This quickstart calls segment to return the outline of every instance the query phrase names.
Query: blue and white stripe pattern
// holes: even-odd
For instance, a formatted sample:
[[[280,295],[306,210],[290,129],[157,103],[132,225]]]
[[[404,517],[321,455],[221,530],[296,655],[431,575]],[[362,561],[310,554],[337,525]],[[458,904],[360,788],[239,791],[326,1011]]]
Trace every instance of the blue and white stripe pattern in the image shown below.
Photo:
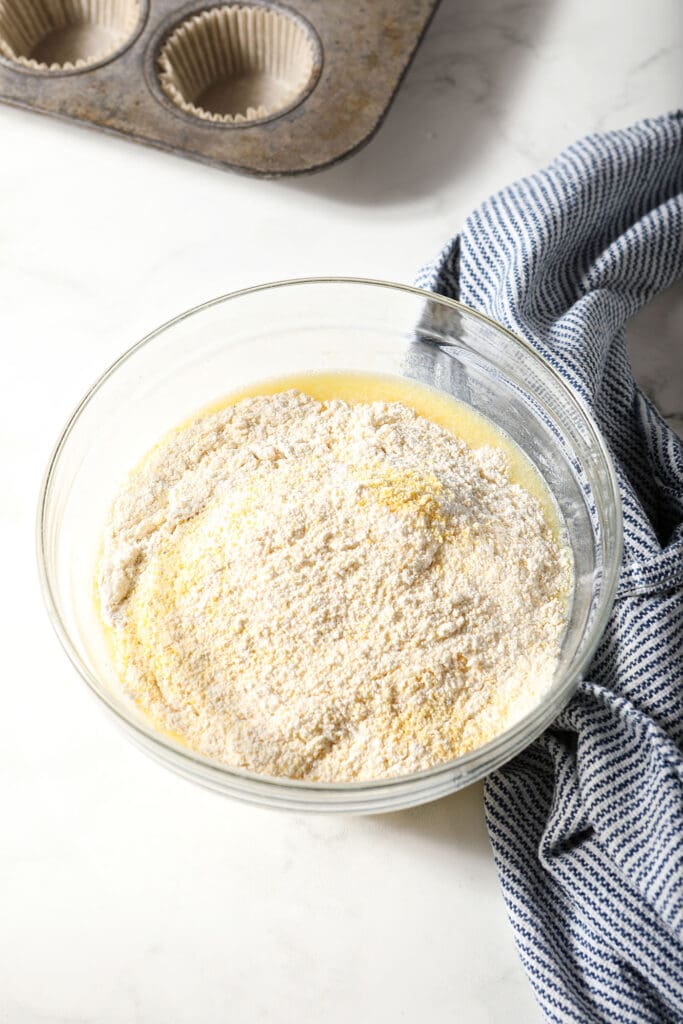
[[[469,217],[462,232],[421,275],[418,283],[485,312],[534,344],[591,405],[617,465],[624,508],[625,548],[616,606],[593,662],[571,703],[544,736],[486,782],[486,814],[497,867],[520,955],[549,1022],[666,1024],[683,1020],[683,445],[634,383],[627,353],[624,323],[639,307],[683,273],[683,112],[581,140],[559,156],[548,168],[496,194]]]

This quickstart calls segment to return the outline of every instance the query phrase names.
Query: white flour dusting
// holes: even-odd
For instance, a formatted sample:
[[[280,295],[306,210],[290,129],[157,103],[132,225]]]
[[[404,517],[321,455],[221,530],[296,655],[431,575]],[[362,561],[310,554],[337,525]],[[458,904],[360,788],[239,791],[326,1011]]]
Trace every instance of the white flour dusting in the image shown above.
[[[295,390],[243,400],[170,435],[134,473],[113,504],[97,579],[103,617],[110,628],[118,671],[127,690],[160,726],[208,757],[268,775],[334,781],[381,778],[428,768],[476,747],[497,735],[537,703],[551,681],[566,619],[571,577],[570,553],[556,541],[539,501],[509,479],[504,446],[473,449],[400,403],[319,402]]]

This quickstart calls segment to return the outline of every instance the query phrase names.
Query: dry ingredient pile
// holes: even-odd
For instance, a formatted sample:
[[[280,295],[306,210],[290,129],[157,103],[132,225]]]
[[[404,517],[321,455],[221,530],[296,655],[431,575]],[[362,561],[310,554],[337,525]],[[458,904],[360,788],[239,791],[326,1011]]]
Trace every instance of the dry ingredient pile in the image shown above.
[[[294,391],[245,399],[173,433],[136,469],[113,505],[97,577],[102,616],[110,631],[117,669],[127,690],[159,726],[206,756],[263,774],[324,781],[367,780],[425,769],[485,743],[536,704],[551,681],[565,624],[571,579],[571,558],[549,526],[539,500],[510,480],[505,451],[497,447],[468,448],[460,439],[400,403],[319,401]]]

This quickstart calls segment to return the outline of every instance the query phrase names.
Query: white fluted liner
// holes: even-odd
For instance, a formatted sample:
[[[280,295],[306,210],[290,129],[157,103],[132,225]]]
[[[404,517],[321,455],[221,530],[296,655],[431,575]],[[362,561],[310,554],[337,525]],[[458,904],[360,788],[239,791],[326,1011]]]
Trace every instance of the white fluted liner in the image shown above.
[[[140,5],[138,0],[0,0],[0,53],[6,58],[31,69],[46,71],[58,71],[82,68],[101,61],[120,48],[133,33],[140,17]],[[51,52],[60,52],[60,60],[50,59]]]
[[[241,122],[263,118],[289,107],[306,89],[312,76],[316,58],[314,45],[306,29],[294,18],[270,8],[229,5],[204,11],[180,24],[163,46],[158,59],[159,80],[164,92],[179,108],[204,120],[227,123]]]

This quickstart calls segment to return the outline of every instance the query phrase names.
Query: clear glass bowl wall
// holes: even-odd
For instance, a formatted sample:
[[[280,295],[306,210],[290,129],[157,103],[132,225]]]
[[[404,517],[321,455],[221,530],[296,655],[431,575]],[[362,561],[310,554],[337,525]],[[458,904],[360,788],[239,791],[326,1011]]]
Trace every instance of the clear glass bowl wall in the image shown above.
[[[558,375],[525,343],[491,321],[450,300],[402,286],[348,279],[282,282],[225,296],[180,316],[136,344],[96,383],[71,418],[53,453],[41,493],[38,520],[38,558],[48,610],[64,648],[81,676],[134,741],[162,763],[191,779],[238,798],[285,809],[367,813],[404,808],[443,796],[490,773],[538,736],[568,700],[600,637],[612,604],[621,551],[621,514],[614,472],[602,440],[589,415]],[[170,429],[212,401],[259,380],[302,372],[344,370],[390,374],[423,382],[468,403],[504,430],[530,457],[550,487],[564,519],[575,562],[575,586],[571,614],[554,682],[540,706],[490,744],[426,772],[375,782],[327,784],[270,778],[211,762],[154,731],[120,687],[110,661],[94,603],[94,569],[107,510],[119,485],[150,447]]]

